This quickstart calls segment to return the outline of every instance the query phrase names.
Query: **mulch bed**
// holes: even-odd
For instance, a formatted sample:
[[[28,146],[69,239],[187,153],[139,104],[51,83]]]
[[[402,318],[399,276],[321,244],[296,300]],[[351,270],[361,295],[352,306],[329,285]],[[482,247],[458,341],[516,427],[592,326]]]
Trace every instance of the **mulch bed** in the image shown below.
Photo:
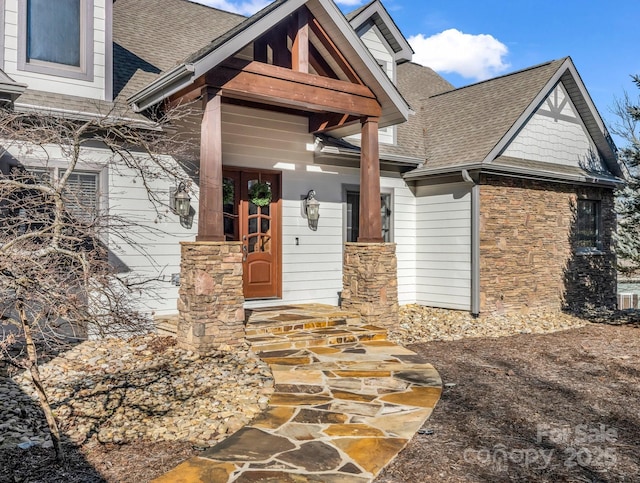
[[[473,339],[415,344],[410,348],[422,354],[437,367],[446,385],[443,396],[424,429],[431,430],[415,436],[408,446],[375,481],[381,483],[436,481],[440,482],[561,481],[640,481],[640,327],[629,325],[594,325],[552,334]],[[142,441],[121,446],[90,443],[80,448],[69,446],[70,464],[67,469],[57,466],[52,459],[52,451],[38,448],[0,452],[0,482],[145,482],[161,474],[198,451],[186,443],[154,443]]]
[[[581,482],[640,482],[640,328],[636,325],[591,325],[583,328],[542,335],[528,335],[416,344],[409,347],[425,356],[439,371],[445,384],[443,396],[424,428],[428,434],[416,435],[408,446],[375,481],[381,483],[430,481],[447,482],[467,481],[476,482],[527,481],[547,482],[570,481]]]

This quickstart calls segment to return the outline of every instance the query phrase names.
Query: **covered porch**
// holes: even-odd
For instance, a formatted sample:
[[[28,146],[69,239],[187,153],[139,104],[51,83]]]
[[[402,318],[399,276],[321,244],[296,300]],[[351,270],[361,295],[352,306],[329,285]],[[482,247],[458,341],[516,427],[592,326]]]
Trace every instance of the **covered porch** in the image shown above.
[[[196,53],[186,70],[177,68],[174,76],[185,75],[179,81],[173,80],[169,96],[160,81],[155,91],[151,88],[136,100],[141,108],[162,97],[169,107],[197,102],[201,104],[200,139],[198,231],[195,242],[182,242],[181,278],[177,337],[182,345],[198,350],[207,350],[222,344],[240,344],[245,338],[245,299],[269,299],[268,306],[281,297],[282,235],[281,231],[284,182],[278,170],[248,165],[241,167],[230,165],[224,147],[225,105],[261,111],[261,116],[285,114],[307,119],[307,133],[339,136],[359,134],[361,139],[359,175],[360,208],[358,242],[344,244],[343,278],[341,289],[342,308],[359,313],[365,324],[387,326],[394,322],[397,309],[397,291],[395,245],[383,242],[380,199],[380,172],[378,128],[407,119],[408,108],[389,80],[368,54],[351,28],[332,3],[310,2],[286,2],[258,14],[239,26],[230,38],[214,41],[207,51]],[[266,183],[271,193],[265,205],[258,205],[248,197],[253,185]],[[231,198],[225,196],[225,181],[235,177],[240,179]],[[272,291],[262,291],[269,283]]]

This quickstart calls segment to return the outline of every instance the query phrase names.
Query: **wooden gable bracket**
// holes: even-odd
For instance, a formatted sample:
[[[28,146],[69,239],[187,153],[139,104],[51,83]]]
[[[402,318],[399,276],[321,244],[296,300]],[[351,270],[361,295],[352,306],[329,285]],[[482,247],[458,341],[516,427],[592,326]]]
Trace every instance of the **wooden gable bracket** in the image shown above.
[[[237,59],[228,59],[221,66],[205,75],[204,84],[221,90],[221,96],[257,102],[268,105],[282,106],[309,112],[346,114],[359,117],[380,117],[381,108],[373,92],[367,86],[291,70],[273,65]]]

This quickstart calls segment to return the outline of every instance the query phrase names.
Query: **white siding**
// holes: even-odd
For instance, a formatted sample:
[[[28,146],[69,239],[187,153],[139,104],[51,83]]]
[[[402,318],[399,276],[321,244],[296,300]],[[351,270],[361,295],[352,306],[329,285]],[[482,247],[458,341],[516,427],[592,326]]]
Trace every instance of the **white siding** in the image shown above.
[[[313,159],[313,136],[308,133],[307,118],[224,104],[223,109],[223,160],[225,165],[232,166],[282,170],[283,199],[282,214],[283,296],[281,300],[247,302],[247,307],[299,302],[314,302],[338,305],[338,293],[342,290],[342,259],[344,238],[343,185],[359,185],[358,169],[316,165]],[[413,233],[414,197],[401,178],[386,177],[381,179],[381,187],[394,189],[394,240],[398,245],[398,265],[400,303],[414,302]],[[313,188],[321,204],[318,230],[314,232],[309,229],[305,218],[301,217],[301,199]]]
[[[382,65],[389,78],[395,83],[395,64],[391,48],[386,41],[376,26],[373,26],[362,35],[361,39],[364,44],[369,50],[378,63]],[[390,126],[379,130],[379,142],[387,144],[395,144],[395,126]],[[355,139],[360,139],[359,135],[349,137]]]
[[[416,302],[424,305],[465,310],[469,310],[471,302],[471,189],[468,184],[458,183],[443,185],[418,187],[416,193],[416,257],[415,261],[416,273]]]
[[[599,171],[606,171],[605,165],[597,154],[597,150],[574,106],[560,83],[552,92],[504,151],[503,155],[515,158],[559,164],[576,167],[585,167]]]
[[[90,98],[104,100],[105,84],[105,31],[106,19],[105,0],[94,0],[94,77],[92,82],[18,70],[18,0],[5,0],[5,24],[2,30],[4,37],[4,71],[17,82],[28,84],[29,89]]]

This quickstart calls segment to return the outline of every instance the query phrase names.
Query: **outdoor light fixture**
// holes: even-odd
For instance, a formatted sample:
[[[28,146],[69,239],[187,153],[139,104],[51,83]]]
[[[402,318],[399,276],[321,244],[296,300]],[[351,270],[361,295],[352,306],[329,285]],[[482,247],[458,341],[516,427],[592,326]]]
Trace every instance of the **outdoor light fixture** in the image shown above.
[[[314,190],[310,190],[307,195],[307,196],[303,201],[304,211],[308,220],[308,225],[311,230],[315,231],[317,230],[319,215],[319,210],[320,204],[316,198],[315,199],[316,193]]]
[[[174,212],[182,218],[189,217],[190,213],[190,197],[186,190],[185,182],[180,182],[179,186],[173,196],[173,208]]]

